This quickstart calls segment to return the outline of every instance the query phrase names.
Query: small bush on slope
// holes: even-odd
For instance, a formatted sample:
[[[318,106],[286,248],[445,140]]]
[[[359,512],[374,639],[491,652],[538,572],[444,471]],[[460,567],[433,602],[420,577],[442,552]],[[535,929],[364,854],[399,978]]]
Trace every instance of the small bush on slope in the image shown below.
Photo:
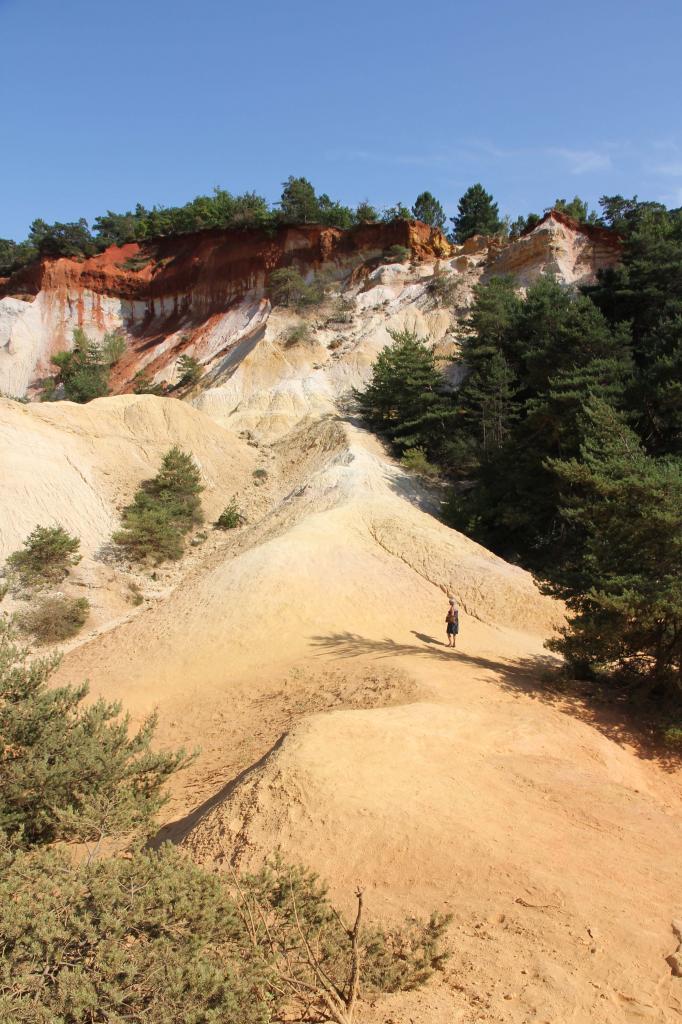
[[[195,358],[186,354],[182,354],[178,360],[177,368],[179,375],[178,386],[189,386],[198,383],[202,376],[202,371],[201,366]]]
[[[269,277],[268,286],[271,300],[274,305],[280,305],[297,309],[319,305],[325,298],[324,282],[318,277],[309,284],[295,267],[283,267],[272,271]]]
[[[235,498],[234,497],[224,509],[214,524],[216,529],[225,530],[235,529],[244,523],[244,516],[241,512]]]
[[[109,380],[111,368],[121,357],[125,351],[125,340],[116,333],[106,335],[102,344],[98,345],[89,338],[81,328],[76,328],[73,333],[74,341],[74,350],[59,352],[51,359],[58,369],[58,380],[63,386],[66,399],[83,404],[109,393]]]
[[[149,716],[138,732],[129,737],[129,719],[121,714],[121,705],[98,701],[83,708],[87,685],[51,687],[48,682],[60,662],[55,657],[30,660],[28,649],[17,643],[16,635],[6,619],[0,618],[0,830],[23,844],[47,843],[60,839],[95,840],[149,827],[153,816],[165,801],[161,790],[168,776],[188,761],[184,752],[163,753],[150,750],[157,717]]]
[[[150,560],[158,564],[166,560],[180,558],[184,549],[184,535],[194,526],[203,521],[200,496],[203,487],[200,482],[200,474],[190,455],[174,445],[164,456],[161,468],[157,476],[143,484],[137,492],[132,503],[124,509],[122,529],[113,535],[113,541],[127,552],[136,561]]]
[[[67,576],[70,570],[80,559],[78,552],[80,545],[79,539],[71,535],[60,526],[37,526],[24,541],[23,548],[9,555],[6,561],[6,567],[13,585],[30,589],[58,584]]]
[[[87,598],[75,598],[57,594],[42,597],[34,600],[27,609],[16,614],[16,622],[23,631],[31,634],[40,643],[57,643],[75,636],[86,622],[91,608]]]

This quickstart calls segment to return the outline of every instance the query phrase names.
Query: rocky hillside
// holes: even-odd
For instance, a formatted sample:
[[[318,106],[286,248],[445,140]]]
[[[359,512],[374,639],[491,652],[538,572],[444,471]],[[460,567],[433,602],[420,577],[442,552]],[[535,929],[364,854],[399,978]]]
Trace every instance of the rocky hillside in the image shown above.
[[[124,333],[129,348],[112,381],[114,393],[129,391],[135,374],[142,371],[157,382],[176,383],[176,362],[183,353],[195,357],[214,378],[222,378],[263,333],[271,311],[265,288],[271,270],[292,264],[308,275],[319,273],[345,291],[359,313],[370,315],[381,309],[429,309],[428,290],[434,271],[459,283],[458,303],[465,308],[473,283],[484,275],[513,274],[522,286],[546,272],[574,285],[588,282],[618,258],[618,239],[610,232],[581,225],[560,214],[551,213],[527,235],[507,245],[478,235],[461,246],[451,246],[442,234],[418,222],[397,221],[387,224],[366,224],[347,230],[310,225],[283,227],[271,234],[261,231],[209,231],[110,248],[89,259],[46,259],[28,266],[0,284],[0,392],[14,396],[33,395],[40,379],[51,372],[50,357],[71,345],[74,326],[82,326],[96,341],[112,330]],[[409,249],[412,262],[387,266],[383,256],[395,245]]]

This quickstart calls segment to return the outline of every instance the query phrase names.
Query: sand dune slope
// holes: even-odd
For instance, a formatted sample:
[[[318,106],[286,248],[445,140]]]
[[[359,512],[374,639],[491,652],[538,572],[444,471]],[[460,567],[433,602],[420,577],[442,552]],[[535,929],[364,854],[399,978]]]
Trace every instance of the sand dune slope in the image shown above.
[[[565,708],[550,705],[539,681],[546,657],[542,641],[561,620],[562,609],[537,591],[530,576],[447,527],[433,515],[439,499],[407,475],[370,435],[333,414],[333,401],[296,403],[267,436],[247,442],[237,434],[255,412],[251,393],[242,421],[231,400],[218,422],[187,404],[150,397],[102,399],[83,408],[64,403],[29,408],[0,400],[3,513],[0,523],[2,554],[13,549],[37,522],[58,521],[77,534],[95,567],[123,505],[173,442],[194,453],[206,484],[205,505],[210,519],[236,490],[250,518],[246,527],[226,534],[211,532],[168,577],[165,590],[69,650],[57,675],[60,681],[90,680],[93,694],[122,700],[136,719],[158,707],[160,744],[202,747],[196,763],[177,781],[162,836],[180,842],[195,859],[220,867],[256,864],[278,847],[322,873],[342,904],[358,881],[364,883],[373,917],[441,909],[453,912],[453,958],[445,976],[424,991],[362,1006],[363,1024],[626,1022],[672,1022],[682,1015],[681,983],[664,958],[676,949],[670,921],[682,915],[682,809],[676,777]],[[462,630],[455,653],[443,647],[446,593],[460,599]]]

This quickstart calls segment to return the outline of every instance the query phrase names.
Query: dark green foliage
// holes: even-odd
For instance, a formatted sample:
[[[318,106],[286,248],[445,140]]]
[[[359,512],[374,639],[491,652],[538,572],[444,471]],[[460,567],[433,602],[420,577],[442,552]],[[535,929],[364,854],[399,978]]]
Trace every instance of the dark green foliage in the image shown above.
[[[291,224],[304,223],[317,223],[344,228],[350,227],[356,221],[352,210],[333,200],[325,193],[318,197],[313,186],[306,178],[290,176],[284,184],[279,205],[280,209],[279,218],[282,222]]]
[[[282,220],[288,223],[311,223],[318,222],[320,218],[319,205],[314,187],[306,178],[290,176],[283,185],[280,201],[280,208]]]
[[[203,521],[200,494],[203,489],[199,472],[190,455],[175,446],[165,454],[158,476],[143,484],[137,492],[132,504],[123,509],[122,529],[113,535],[113,542],[123,548],[130,557],[137,561],[151,560],[156,564],[181,557],[184,549],[184,534]]]
[[[452,404],[445,392],[445,382],[431,351],[415,332],[406,329],[390,333],[394,342],[382,351],[374,364],[371,381],[364,392],[356,393],[362,415],[370,425],[387,436],[401,452],[409,448],[422,447],[429,458],[441,451],[448,422],[452,414]]]
[[[491,235],[496,234],[500,229],[501,225],[498,206],[493,200],[492,195],[488,194],[479,182],[469,188],[459,200],[457,217],[451,218],[453,225],[453,237],[456,242],[461,243],[476,234]]]
[[[522,235],[530,231],[540,222],[541,218],[539,214],[533,213],[529,213],[526,217],[518,216],[509,226],[509,236],[511,240],[517,239]]]
[[[356,208],[354,212],[354,219],[355,223],[376,223],[380,218],[379,211],[366,200],[363,200]]]
[[[429,192],[425,191],[418,196],[412,208],[412,215],[417,219],[436,229],[444,230],[446,218],[444,210],[440,202]]]
[[[393,263],[404,262],[410,257],[410,249],[400,244],[393,244],[386,252],[384,256],[385,263]]]
[[[389,207],[383,210],[381,218],[383,222],[389,223],[395,220],[409,220],[413,218],[410,210],[399,201],[395,206]]]
[[[460,355],[469,372],[457,395],[459,429],[451,438],[449,466],[453,475],[475,480],[473,485],[453,506],[455,524],[473,531],[480,540],[504,555],[540,570],[546,560],[555,561],[563,530],[558,513],[558,486],[545,464],[548,458],[577,456],[581,442],[580,417],[583,399],[594,393],[605,395],[619,406],[632,379],[627,330],[613,330],[591,301],[548,279],[541,279],[530,287],[524,301],[516,294],[511,280],[497,279],[478,290]]]
[[[138,395],[147,394],[162,396],[165,392],[164,385],[155,383],[142,371],[138,371],[133,378],[133,392]]]
[[[405,469],[419,476],[429,479],[437,479],[439,475],[438,467],[429,462],[425,450],[420,447],[406,449],[401,459],[401,463]]]
[[[63,386],[65,399],[83,404],[109,393],[109,380],[111,368],[121,357],[125,351],[126,345],[123,337],[117,333],[106,334],[101,346],[94,343],[85,333],[82,328],[75,328],[73,333],[74,347],[72,351],[63,351],[52,357],[52,361],[58,368],[57,382]]]
[[[658,686],[679,695],[682,684],[682,466],[679,460],[647,456],[639,439],[612,407],[601,399],[592,399],[584,405],[583,439],[579,458],[550,461],[549,468],[561,484],[561,513],[569,536],[561,563],[553,565],[545,578],[545,590],[566,600],[573,615],[561,639],[549,642],[552,648],[561,651],[580,672],[608,667],[649,677]]]
[[[88,228],[87,221],[83,218],[76,222],[48,224],[40,219],[34,220],[29,229],[28,246],[41,256],[59,256],[78,257],[92,255],[96,250],[96,246]]]
[[[185,754],[154,753],[150,748],[157,719],[151,715],[136,734],[129,735],[129,719],[121,716],[120,706],[99,701],[82,707],[88,687],[53,686],[48,683],[60,660],[54,658],[30,659],[28,650],[18,644],[8,621],[0,618],[0,829],[21,844],[48,843],[58,839],[92,841],[150,827],[152,817],[165,801],[161,789],[168,776],[187,761]]]
[[[193,357],[187,354],[184,354],[179,357],[177,364],[177,368],[179,376],[178,386],[192,386],[198,383],[202,376],[202,369],[200,363]]]
[[[30,246],[28,242],[18,243],[9,239],[0,239],[0,277],[9,275],[19,268],[37,257],[37,252]]]
[[[137,272],[146,268],[151,263],[151,257],[139,255],[129,257],[119,265],[123,269]]]
[[[31,634],[37,642],[45,644],[62,642],[76,635],[87,620],[91,606],[85,597],[75,598],[58,594],[33,598],[28,608],[17,613],[15,617],[16,623],[22,631]]]
[[[631,325],[633,354],[636,370],[636,388],[633,394],[633,404],[637,417],[637,430],[651,452],[682,454],[682,210],[667,210],[659,204],[625,200],[619,197],[602,197],[601,203],[607,221],[617,226],[624,236],[622,264],[601,274],[599,284],[587,292],[612,324],[628,321]]]
[[[169,846],[157,853],[136,853],[132,859],[111,859],[77,867],[61,852],[2,853],[0,941],[5,952],[0,970],[0,1017],[11,1024],[42,1024],[129,1021],[152,1024],[266,1024],[270,1019],[272,977],[257,959],[244,957],[245,937],[234,902],[218,876],[200,870]]]
[[[4,954],[0,970],[0,1016],[14,1024],[38,1024],[127,1021],[172,1024],[262,1024],[287,1019],[331,1021],[330,1006],[344,1006],[339,995],[347,993],[353,964],[350,936],[314,874],[277,862],[255,875],[231,879],[199,869],[169,845],[156,852],[137,852],[130,859],[116,858],[76,866],[60,851],[23,852],[0,848],[0,941]],[[440,948],[448,919],[434,914],[428,922],[412,922],[388,931],[374,927],[363,931],[359,943],[360,984],[367,994],[416,988],[443,966],[446,956]]]
[[[15,587],[30,589],[60,584],[72,568],[80,559],[78,552],[80,545],[80,540],[70,534],[60,526],[37,526],[24,541],[23,548],[9,555],[6,561],[7,572]]]
[[[286,978],[294,967],[296,981],[309,989],[303,998],[307,1003],[306,1020],[351,1020],[343,1015],[343,1006],[353,1002],[351,993],[353,966],[352,927],[344,923],[328,900],[327,891],[315,874],[299,866],[287,866],[277,857],[256,874],[234,880],[234,884],[239,908],[245,927],[264,969],[272,968],[279,979]],[[358,927],[358,945],[361,987],[366,994],[407,990],[418,987],[444,966],[447,956],[440,946],[451,917],[433,913],[428,922],[410,920],[390,930]],[[294,1006],[300,1007],[302,994],[296,986],[288,986],[290,994],[297,996]],[[341,1009],[341,1016],[333,1015],[329,1008]]]
[[[318,277],[309,283],[295,267],[284,267],[271,271],[268,282],[268,289],[272,303],[298,309],[319,305],[324,299],[325,293],[323,281]]]
[[[214,525],[216,529],[225,530],[235,529],[243,524],[245,520],[243,515],[237,503],[236,498],[232,498],[228,505],[224,508]]]
[[[595,224],[599,222],[599,215],[594,211],[590,211],[587,202],[576,196],[570,201],[557,198],[552,206],[546,209],[545,214],[553,210],[565,214],[581,223]]]

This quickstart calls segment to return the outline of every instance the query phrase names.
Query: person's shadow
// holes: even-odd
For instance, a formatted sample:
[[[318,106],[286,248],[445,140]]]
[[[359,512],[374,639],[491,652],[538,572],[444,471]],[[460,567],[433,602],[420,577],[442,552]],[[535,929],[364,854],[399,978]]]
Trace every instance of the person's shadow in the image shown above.
[[[444,642],[430,636],[426,634],[415,631],[411,631],[412,635],[413,635],[424,643],[433,645],[437,645],[447,647],[448,645]]]

